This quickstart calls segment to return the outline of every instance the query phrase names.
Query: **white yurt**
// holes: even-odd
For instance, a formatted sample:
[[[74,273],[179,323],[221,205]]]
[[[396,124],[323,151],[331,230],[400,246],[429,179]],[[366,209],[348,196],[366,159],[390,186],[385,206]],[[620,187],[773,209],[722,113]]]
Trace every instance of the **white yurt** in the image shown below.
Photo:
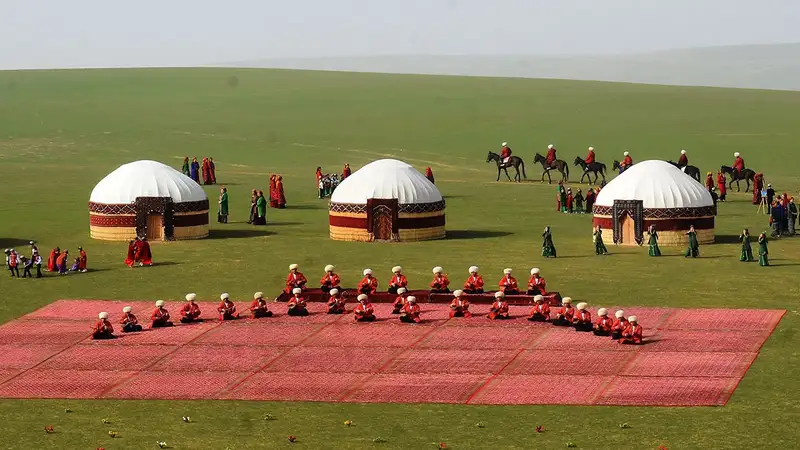
[[[445,202],[438,188],[421,173],[408,164],[394,159],[382,159],[363,166],[339,184],[331,196],[329,211],[330,238],[336,240],[373,242],[371,241],[415,241],[445,238]]]
[[[636,164],[616,177],[603,188],[598,195],[593,206],[593,226],[600,225],[604,230],[603,239],[607,244],[638,245],[646,241],[646,232],[651,225],[655,225],[660,245],[685,245],[688,241],[687,233],[692,224],[696,230],[699,243],[713,243],[715,239],[714,224],[714,217],[716,213],[711,195],[705,187],[676,167],[666,162],[657,160],[648,160]]]
[[[91,192],[89,206],[91,238],[105,240],[130,240],[136,237],[145,237],[151,240],[170,240],[197,239],[207,237],[209,226],[209,201],[201,186],[174,168],[155,161],[143,160],[122,165],[100,181]]]

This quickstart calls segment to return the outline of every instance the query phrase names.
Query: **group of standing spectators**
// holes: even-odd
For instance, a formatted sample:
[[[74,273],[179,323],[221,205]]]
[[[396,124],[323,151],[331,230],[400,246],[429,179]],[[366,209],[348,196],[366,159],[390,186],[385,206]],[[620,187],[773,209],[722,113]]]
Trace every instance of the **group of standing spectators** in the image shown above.
[[[183,160],[182,173],[201,185],[200,178],[202,175],[203,180],[202,184],[207,185],[216,184],[215,165],[213,158],[209,157],[204,157],[202,160],[202,165],[198,162],[197,157],[193,157],[190,163],[188,156]]]
[[[273,174],[270,177],[269,200],[264,195],[263,190],[252,189],[250,212],[248,223],[255,225],[266,225],[266,213],[267,205],[273,208],[286,209],[286,200],[282,175]]]
[[[36,278],[43,278],[42,267],[44,261],[34,241],[30,241],[31,255],[30,257],[23,255],[13,248],[5,249],[6,261],[7,269],[9,270],[11,277],[24,278],[33,278],[32,270],[35,265],[36,269]],[[66,275],[70,272],[79,272],[83,273],[87,272],[87,255],[82,247],[78,247],[79,254],[71,263],[69,250],[66,249],[62,251],[59,247],[55,247],[51,252],[48,258],[46,269],[50,272]],[[21,276],[19,268],[23,268],[23,273]]]

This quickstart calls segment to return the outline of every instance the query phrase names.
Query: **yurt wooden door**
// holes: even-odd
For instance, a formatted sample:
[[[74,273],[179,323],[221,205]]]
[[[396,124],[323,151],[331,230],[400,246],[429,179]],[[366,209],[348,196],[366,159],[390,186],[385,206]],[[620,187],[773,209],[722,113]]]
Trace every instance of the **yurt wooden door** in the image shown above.
[[[632,217],[626,214],[623,217],[621,226],[622,230],[622,245],[635,245],[635,223]]]
[[[399,235],[399,221],[398,216],[399,212],[399,204],[397,199],[368,199],[367,204],[368,226],[368,230],[373,240],[382,240],[386,241],[393,240],[397,240]]]
[[[614,220],[613,241],[615,244],[626,245],[641,245],[643,241],[643,228],[644,224],[643,219],[644,214],[643,203],[641,200],[614,200],[612,211],[612,216]]]
[[[151,214],[147,216],[147,231],[146,236],[148,240],[163,240],[164,236],[163,216],[160,214]]]

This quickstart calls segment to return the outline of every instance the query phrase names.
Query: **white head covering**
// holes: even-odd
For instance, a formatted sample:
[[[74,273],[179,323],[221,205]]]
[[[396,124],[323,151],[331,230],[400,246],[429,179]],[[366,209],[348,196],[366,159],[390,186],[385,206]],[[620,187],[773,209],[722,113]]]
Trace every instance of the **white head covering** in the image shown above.
[[[500,144],[504,147],[508,145],[508,143],[506,142],[502,142],[502,144]]]
[[[324,272],[333,272],[335,270],[335,266],[331,265],[326,265],[324,270],[326,271]]]
[[[300,288],[294,288],[292,291],[293,294],[300,294],[302,293],[302,289]]]
[[[637,316],[633,315],[631,316],[629,316],[628,319],[629,322],[638,322],[638,320]]]
[[[108,319],[109,315],[107,312],[101,312],[98,314],[98,318],[101,319]]]
[[[624,317],[624,311],[622,310],[617,310],[615,313],[615,317],[619,319]]]
[[[132,311],[132,307],[130,306],[126,306],[122,309],[123,313],[130,313]]]
[[[607,315],[607,309],[605,308],[600,308],[597,310],[597,314],[600,316],[603,316]]]
[[[504,298],[505,296],[504,292],[500,291],[499,291],[494,294],[495,298]]]
[[[537,302],[543,301],[544,299],[545,298],[541,295],[535,295],[534,297],[534,301]]]
[[[338,295],[339,292],[338,289],[334,288],[329,291],[330,295],[334,295],[332,296]]]
[[[630,152],[626,151],[622,154],[625,156],[629,156],[629,153]]]
[[[195,301],[196,299],[196,294],[194,293],[189,293],[188,295],[187,293],[185,297],[186,301]]]
[[[532,274],[530,275],[539,274],[540,270],[537,268],[532,268],[530,272]]]
[[[735,152],[734,155],[735,157],[739,157],[740,155],[740,153],[739,152]]]
[[[571,304],[572,299],[570,298],[572,297],[565,297],[563,298],[562,299],[562,304]]]
[[[588,146],[588,150],[590,151],[593,151],[594,149],[594,148],[590,146],[589,148]]]
[[[479,271],[479,267],[477,266],[472,266],[468,269],[470,274],[473,273],[477,273]]]
[[[681,152],[682,156],[684,154],[686,154],[686,150],[684,149],[682,149]]]
[[[548,150],[551,149],[555,148],[554,147],[554,146],[553,144],[549,144],[548,146]]]
[[[228,293],[224,293],[220,295],[220,300],[225,300],[229,299],[229,295]]]
[[[357,296],[357,300],[361,302],[362,301],[364,301],[368,299],[368,296],[365,294],[360,294]]]
[[[397,293],[399,294],[403,294],[407,292],[407,289],[403,287],[399,288],[398,287]]]
[[[409,296],[408,298],[407,296],[407,301],[410,303],[416,303],[416,297],[414,296]]]
[[[454,291],[453,294],[456,297],[461,297],[459,296],[463,295],[463,291],[459,289]]]
[[[158,300],[155,302],[155,306],[159,308],[163,307],[165,304],[166,303],[162,300]]]
[[[254,294],[254,299],[262,299],[264,294],[262,293],[264,292],[257,292],[255,293]]]
[[[398,273],[402,272],[402,267],[400,266],[395,266],[392,268],[392,272],[394,273]]]
[[[372,270],[368,268],[366,269],[364,269],[363,274],[364,276],[371,275],[372,275]]]
[[[511,268],[508,268],[504,269],[504,274],[506,274],[507,275],[512,273],[512,269]]]
[[[443,268],[439,266],[437,266],[432,269],[432,270],[434,274],[439,274],[443,272]]]
[[[289,266],[289,270],[295,270],[299,268],[298,264],[292,264]]]
[[[576,308],[579,310],[585,310],[588,305],[585,302],[581,302],[577,304]]]

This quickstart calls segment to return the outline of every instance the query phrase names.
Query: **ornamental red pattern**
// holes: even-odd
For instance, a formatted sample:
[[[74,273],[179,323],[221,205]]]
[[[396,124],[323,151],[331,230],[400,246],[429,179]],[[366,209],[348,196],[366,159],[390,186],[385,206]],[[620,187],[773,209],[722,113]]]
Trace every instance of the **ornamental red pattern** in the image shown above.
[[[644,215],[645,219],[664,219],[683,218],[706,217],[710,217],[715,215],[714,206],[706,206],[704,207],[670,208],[644,208]],[[613,207],[596,205],[593,205],[592,211],[594,215],[613,216]]]
[[[136,203],[126,204],[109,204],[89,202],[88,205],[90,212],[113,215],[120,214],[136,214]],[[173,203],[173,212],[179,213],[204,211],[209,209],[209,202],[206,198],[206,200],[190,202]]]
[[[128,227],[132,228],[136,226],[136,215],[123,215],[103,216],[92,214],[90,216],[90,225],[97,227]]]
[[[444,200],[430,203],[400,204],[398,207],[398,213],[423,213],[443,211],[446,205]],[[336,213],[366,214],[366,204],[337,203],[331,202],[329,206],[329,211]]]

